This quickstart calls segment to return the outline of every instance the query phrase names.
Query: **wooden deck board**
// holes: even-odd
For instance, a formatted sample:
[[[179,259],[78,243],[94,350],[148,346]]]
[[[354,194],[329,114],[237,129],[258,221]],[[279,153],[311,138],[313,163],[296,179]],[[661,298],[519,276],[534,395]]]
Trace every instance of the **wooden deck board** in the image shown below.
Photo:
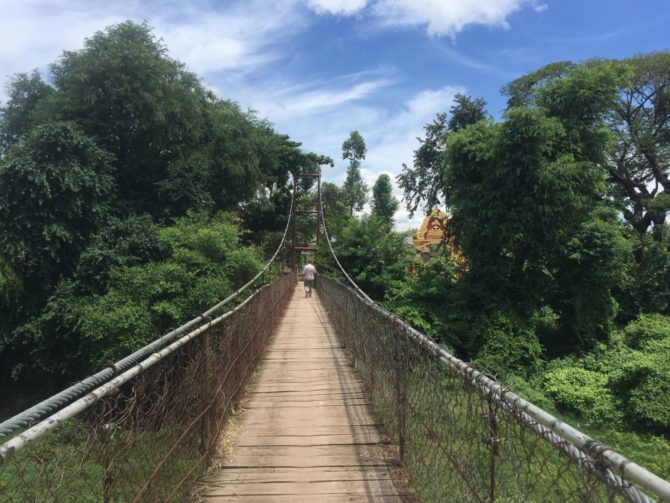
[[[396,488],[393,475],[400,469],[397,454],[370,411],[367,393],[351,369],[316,294],[310,299],[305,298],[301,283],[296,290],[265,355],[256,378],[248,391],[241,416],[241,429],[226,466],[202,480],[205,487],[200,494],[207,502],[250,501],[268,502],[335,501],[365,502],[378,501],[389,502],[408,501],[408,497]]]

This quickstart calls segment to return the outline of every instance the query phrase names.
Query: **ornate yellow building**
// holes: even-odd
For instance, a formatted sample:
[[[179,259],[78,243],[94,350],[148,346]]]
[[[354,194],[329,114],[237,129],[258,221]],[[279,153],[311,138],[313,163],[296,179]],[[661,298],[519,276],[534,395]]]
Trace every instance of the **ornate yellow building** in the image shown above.
[[[418,251],[422,253],[430,253],[429,246],[441,243],[445,235],[447,219],[447,214],[437,209],[433,209],[430,215],[426,216],[423,221],[421,226],[415,235],[411,236],[413,244]]]

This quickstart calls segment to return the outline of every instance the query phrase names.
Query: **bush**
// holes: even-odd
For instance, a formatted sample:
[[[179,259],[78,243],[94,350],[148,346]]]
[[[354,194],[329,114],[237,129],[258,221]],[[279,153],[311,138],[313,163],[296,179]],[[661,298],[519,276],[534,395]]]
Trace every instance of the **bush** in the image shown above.
[[[78,377],[115,361],[197,315],[221,300],[256,274],[262,265],[253,250],[240,248],[237,228],[225,214],[215,218],[191,215],[178,220],[170,227],[157,229],[148,221],[136,221],[103,231],[95,242],[95,249],[82,260],[82,269],[100,271],[106,286],[102,290],[70,280],[62,281],[40,316],[21,326],[13,334],[11,351],[23,364],[14,367],[14,378],[48,374],[62,379]],[[97,262],[92,258],[114,256],[112,263]],[[140,229],[152,231],[142,240]],[[104,236],[118,236],[116,242]]]
[[[553,398],[558,408],[576,415],[590,425],[619,424],[622,419],[619,402],[608,387],[608,379],[607,375],[577,366],[566,366],[547,372],[544,376],[543,389],[547,395]]]
[[[635,426],[644,430],[652,429],[663,432],[670,432],[670,338],[646,341],[642,350],[632,350],[620,363],[621,367],[619,371],[613,374],[613,387],[623,398],[624,410],[628,419]]]
[[[627,344],[634,348],[639,348],[647,346],[650,342],[659,340],[670,339],[670,317],[659,314],[642,314],[632,321],[624,329]]]
[[[473,362],[476,367],[503,378],[510,374],[527,377],[536,373],[540,369],[543,349],[534,330],[520,322],[502,314],[498,314],[488,320],[484,320],[484,344]]]

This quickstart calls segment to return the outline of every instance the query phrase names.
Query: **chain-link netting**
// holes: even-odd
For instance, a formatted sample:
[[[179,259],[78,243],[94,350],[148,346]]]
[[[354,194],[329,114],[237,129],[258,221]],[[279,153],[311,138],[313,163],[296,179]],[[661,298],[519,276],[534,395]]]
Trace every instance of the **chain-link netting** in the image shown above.
[[[232,403],[250,375],[290,297],[294,287],[294,277],[287,275],[260,289],[240,307],[209,323],[174,344],[176,348],[163,350],[168,356],[153,355],[157,363],[145,369],[148,359],[135,369],[137,375],[117,386],[79,414],[64,421],[46,435],[29,443],[16,452],[3,451],[4,462],[0,467],[0,501],[16,502],[111,501],[181,501],[188,498],[193,482],[204,472],[217,444],[217,438],[228,417]]]
[[[361,376],[368,387],[378,412],[399,444],[401,457],[413,480],[413,485],[424,502],[520,502],[567,501],[584,502],[649,501],[646,496],[620,474],[612,471],[600,456],[606,448],[594,441],[592,448],[580,449],[533,419],[516,396],[447,353],[387,312],[360,297],[353,290],[321,275],[318,281],[319,296]]]

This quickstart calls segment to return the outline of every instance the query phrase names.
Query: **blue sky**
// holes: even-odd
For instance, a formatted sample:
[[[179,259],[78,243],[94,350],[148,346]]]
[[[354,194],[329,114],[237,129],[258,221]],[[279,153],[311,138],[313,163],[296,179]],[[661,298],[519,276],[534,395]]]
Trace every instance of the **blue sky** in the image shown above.
[[[580,61],[594,57],[621,58],[650,51],[670,49],[670,0],[258,0],[234,1],[194,0],[169,1],[143,0],[0,0],[3,29],[0,33],[0,84],[4,87],[9,75],[34,68],[44,70],[65,49],[81,48],[84,38],[111,24],[128,19],[147,21],[164,41],[172,56],[182,61],[219,95],[254,109],[275,124],[277,130],[290,135],[307,149],[332,156],[337,167],[325,170],[324,179],[342,183],[346,164],[341,161],[341,145],[351,130],[359,130],[370,149],[362,171],[370,186],[381,172],[396,176],[404,163],[410,163],[423,126],[439,112],[449,110],[454,93],[461,92],[486,99],[490,113],[498,118],[505,102],[499,91],[506,82],[546,64],[558,60]],[[400,230],[418,224],[408,219],[404,207],[395,216]]]

